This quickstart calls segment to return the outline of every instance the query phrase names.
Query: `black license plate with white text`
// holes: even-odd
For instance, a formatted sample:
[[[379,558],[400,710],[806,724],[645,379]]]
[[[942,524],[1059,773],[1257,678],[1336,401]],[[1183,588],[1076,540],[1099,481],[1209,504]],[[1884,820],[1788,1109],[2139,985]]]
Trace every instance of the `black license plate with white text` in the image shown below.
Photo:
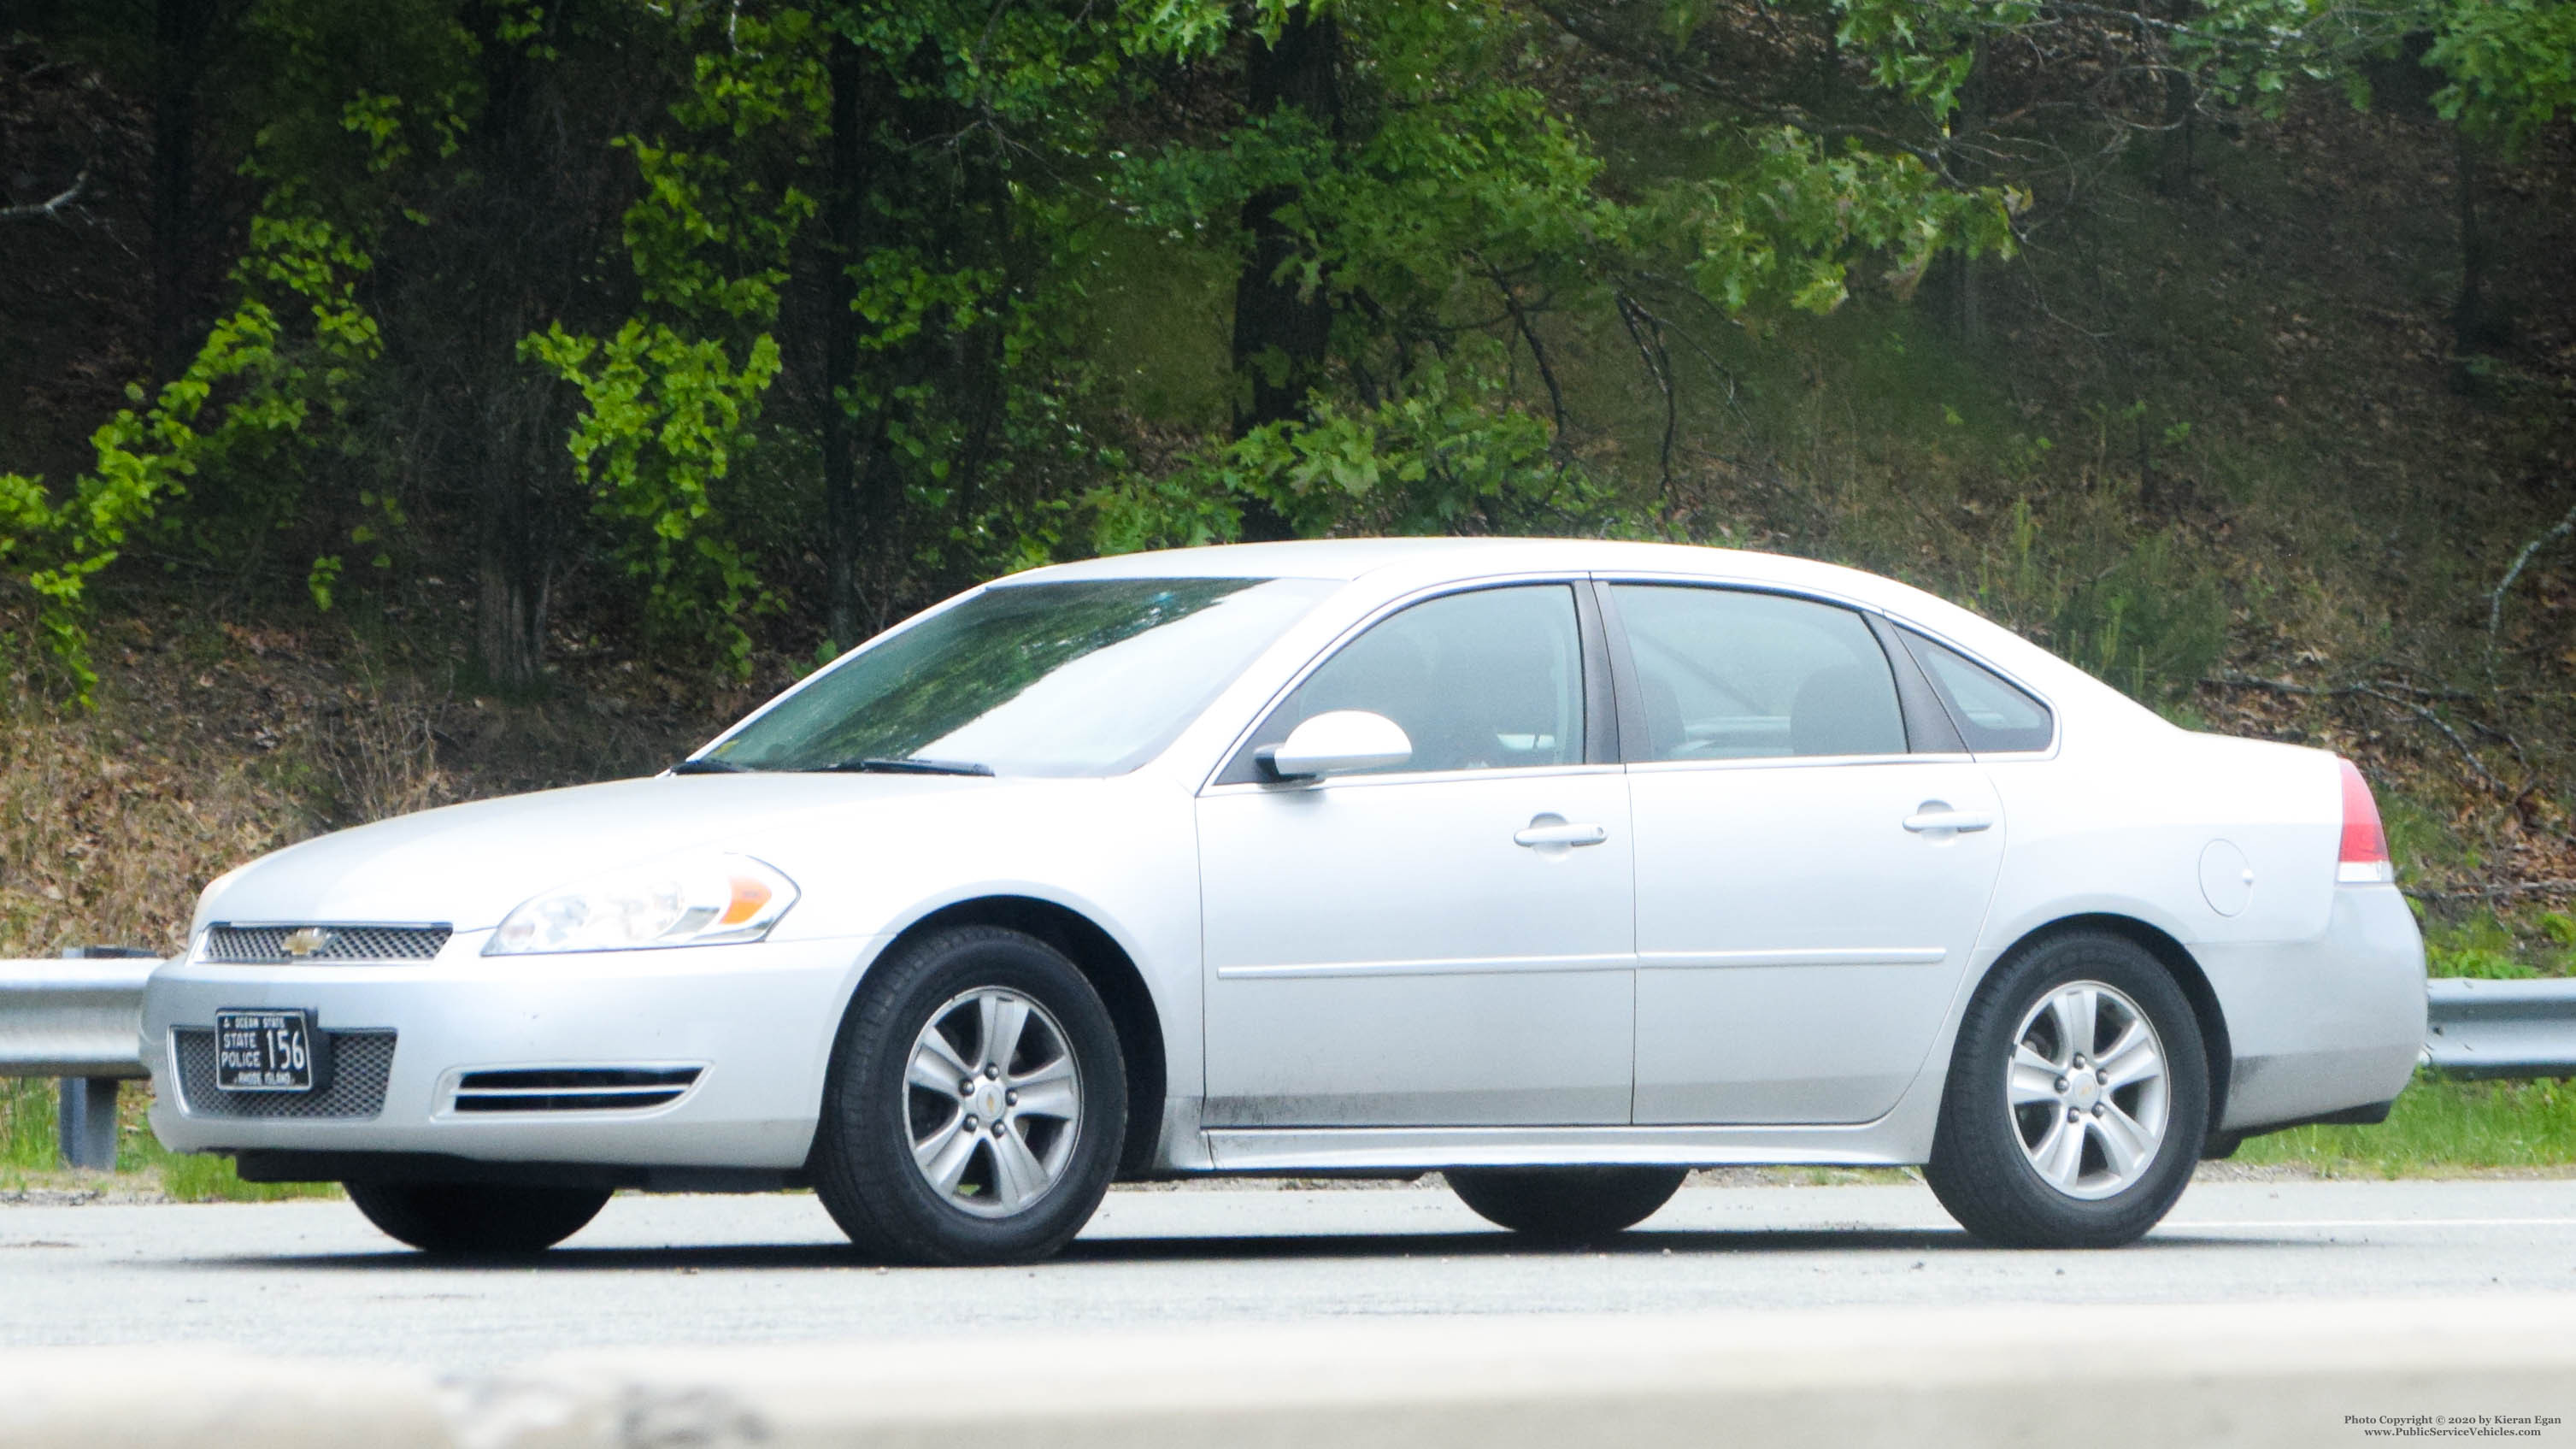
[[[311,1092],[316,1085],[316,1052],[310,1012],[302,1009],[229,1009],[216,1011],[217,1085],[221,1090],[260,1092]]]

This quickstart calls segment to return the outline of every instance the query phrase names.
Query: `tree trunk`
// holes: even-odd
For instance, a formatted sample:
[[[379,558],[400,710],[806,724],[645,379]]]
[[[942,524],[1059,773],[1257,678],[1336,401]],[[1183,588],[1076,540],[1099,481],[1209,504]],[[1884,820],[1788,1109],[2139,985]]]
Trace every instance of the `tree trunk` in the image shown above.
[[[506,434],[493,439],[493,466],[484,483],[478,547],[477,651],[486,677],[498,688],[513,691],[531,689],[541,677],[551,563],[533,485],[522,458],[512,457]]]
[[[858,564],[865,526],[859,497],[851,411],[856,370],[855,280],[851,270],[861,253],[865,200],[863,114],[864,56],[846,34],[834,33],[828,71],[832,88],[831,138],[824,260],[827,267],[823,330],[824,359],[820,425],[827,561],[826,632],[835,649],[848,649],[861,638]]]
[[[473,415],[478,426],[467,456],[475,458],[478,481],[476,647],[485,678],[496,688],[513,692],[533,689],[542,677],[555,534],[547,505],[549,464],[560,465],[562,430],[553,385],[546,379],[529,377],[488,379]]]
[[[2478,205],[2483,166],[2478,144],[2464,129],[2455,125],[2456,193],[2461,279],[2453,311],[2454,351],[2462,359],[2492,350],[2501,340],[2501,324],[2485,295],[2492,248],[2481,221]],[[2464,383],[2469,379],[2463,362],[2460,378]]]
[[[2197,94],[2193,77],[2176,62],[2169,43],[2165,48],[2163,133],[2159,172],[2159,189],[2167,194],[2180,194],[2190,186],[2195,170]],[[2165,17],[2177,24],[2188,23],[2196,0],[2175,0]]]
[[[1252,246],[1237,283],[1231,357],[1238,380],[1249,389],[1238,402],[1233,422],[1237,438],[1260,426],[1303,416],[1306,396],[1320,379],[1330,343],[1332,306],[1322,287],[1302,289],[1298,278],[1280,272],[1300,255],[1298,240],[1278,215],[1300,198],[1297,187],[1268,187],[1246,200],[1242,220]],[[1302,6],[1287,13],[1276,43],[1254,39],[1246,61],[1247,115],[1258,118],[1292,107],[1301,110],[1331,137],[1340,137],[1339,26],[1335,16]],[[1286,538],[1290,530],[1271,508],[1256,499],[1246,510],[1242,529],[1246,538]]]
[[[554,534],[549,475],[568,468],[552,383],[525,370],[516,360],[516,345],[547,307],[535,289],[562,264],[551,165],[559,157],[551,128],[541,124],[544,61],[529,56],[525,43],[501,38],[505,7],[487,2],[473,10],[481,26],[484,106],[471,143],[481,176],[481,251],[467,266],[456,343],[467,349],[462,364],[481,425],[464,451],[474,462],[479,498],[477,650],[486,677],[500,690],[530,690],[541,680]],[[547,19],[559,27],[566,5],[557,4]]]
[[[1972,345],[1984,337],[1978,267],[1963,251],[1947,251],[1937,259],[1926,278],[1938,318],[1946,321],[1955,338]],[[1987,47],[1982,37],[1975,43],[1968,72],[1961,85],[1950,127],[1952,149],[1946,159],[1951,179],[1962,187],[1974,187],[1983,176],[1983,164],[1958,148],[1978,136],[1986,119]]]
[[[190,266],[194,251],[195,216],[194,199],[196,101],[215,0],[156,0],[152,102],[151,241],[153,256],[153,361],[158,378],[165,383],[185,372],[197,346],[191,319]]]

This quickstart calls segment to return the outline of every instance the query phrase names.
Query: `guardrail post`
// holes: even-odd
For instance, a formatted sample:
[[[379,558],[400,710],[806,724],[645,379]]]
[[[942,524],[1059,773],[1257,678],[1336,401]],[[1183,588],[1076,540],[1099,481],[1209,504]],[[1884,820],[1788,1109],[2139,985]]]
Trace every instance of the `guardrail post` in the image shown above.
[[[118,1080],[107,1078],[64,1078],[59,1081],[58,1137],[62,1161],[68,1167],[106,1171],[115,1170],[118,1145]]]
[[[68,1167],[113,1172],[117,1160],[119,1079],[108,1077],[66,1077],[59,1079],[58,1108],[58,1146],[62,1162]],[[132,947],[70,947],[63,952],[63,959],[150,959],[156,954]]]

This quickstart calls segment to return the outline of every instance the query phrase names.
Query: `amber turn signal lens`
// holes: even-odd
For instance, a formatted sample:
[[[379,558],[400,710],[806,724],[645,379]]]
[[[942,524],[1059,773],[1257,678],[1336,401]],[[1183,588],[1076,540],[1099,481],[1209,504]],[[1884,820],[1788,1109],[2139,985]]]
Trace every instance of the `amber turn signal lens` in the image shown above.
[[[719,919],[719,924],[726,926],[740,925],[752,919],[772,898],[772,891],[759,881],[745,876],[737,875],[730,878],[730,898],[727,908]]]

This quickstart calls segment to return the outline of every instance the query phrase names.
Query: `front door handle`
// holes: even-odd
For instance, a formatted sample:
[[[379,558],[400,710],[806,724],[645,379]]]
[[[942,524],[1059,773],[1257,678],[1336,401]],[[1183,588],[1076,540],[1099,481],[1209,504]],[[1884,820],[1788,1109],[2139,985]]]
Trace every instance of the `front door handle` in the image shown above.
[[[1565,846],[1576,847],[1598,845],[1607,840],[1606,828],[1597,824],[1572,824],[1559,821],[1544,823],[1534,821],[1530,826],[1514,833],[1514,844],[1526,847]]]
[[[1938,802],[1927,803],[1902,821],[1903,828],[1911,832],[1949,831],[1963,834],[1983,831],[1993,827],[1993,818],[1985,813],[1953,810]]]

